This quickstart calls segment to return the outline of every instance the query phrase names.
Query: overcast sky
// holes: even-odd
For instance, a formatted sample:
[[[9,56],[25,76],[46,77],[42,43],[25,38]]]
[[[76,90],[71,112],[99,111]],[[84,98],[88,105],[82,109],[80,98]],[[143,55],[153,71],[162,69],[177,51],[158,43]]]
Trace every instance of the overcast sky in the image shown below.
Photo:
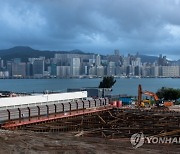
[[[142,54],[157,55],[160,53],[168,55],[172,58],[180,59],[180,0],[0,0],[0,49],[8,48],[19,45],[23,45],[32,47],[36,49],[65,50],[79,49],[84,51],[100,53],[112,53],[114,49],[119,49],[121,53],[136,53],[137,51]]]

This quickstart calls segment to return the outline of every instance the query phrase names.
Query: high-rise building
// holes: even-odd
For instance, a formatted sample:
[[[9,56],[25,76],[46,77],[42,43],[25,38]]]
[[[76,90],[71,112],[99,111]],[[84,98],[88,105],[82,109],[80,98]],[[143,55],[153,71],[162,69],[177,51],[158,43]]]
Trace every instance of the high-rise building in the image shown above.
[[[90,75],[94,76],[97,75],[96,71],[96,67],[94,66],[90,66],[89,69],[89,75]]]
[[[71,76],[79,76],[80,74],[80,69],[81,63],[80,62],[80,58],[72,58],[71,61]]]
[[[101,58],[99,54],[96,56],[96,66],[100,66],[101,64]]]
[[[141,67],[137,65],[137,66],[134,67],[134,75],[137,76],[141,76]]]
[[[95,65],[95,59],[89,59],[89,65]]]
[[[115,73],[117,76],[121,76],[125,75],[124,72],[124,71],[123,67],[117,66],[115,71],[117,72]]]
[[[134,75],[135,69],[135,67],[131,65],[130,65],[126,67],[126,75],[129,76],[134,76],[135,74]]]
[[[152,66],[151,69],[151,76],[154,77],[158,77],[159,75],[159,66]]]
[[[97,76],[103,77],[105,75],[105,71],[103,66],[97,66]]]
[[[161,66],[167,66],[168,64],[168,60],[167,62],[166,56],[162,56],[162,54],[160,54],[158,60],[158,65]]]
[[[44,73],[44,60],[42,59],[35,59],[33,63],[33,73],[34,77],[43,77]]]
[[[50,75],[52,76],[56,76],[57,74],[57,65],[52,63],[50,66]]]
[[[56,70],[57,74],[57,77],[65,78],[70,77],[70,66],[57,66],[57,72]]]
[[[27,62],[26,67],[26,76],[28,77],[32,77],[33,75],[33,68],[31,63],[29,62]]]
[[[147,77],[151,76],[151,67],[149,66],[143,66],[142,69],[142,75],[143,77]]]
[[[134,66],[141,66],[141,58],[137,57],[137,58],[131,61],[131,65]]]
[[[23,63],[19,62],[21,63],[17,62],[19,63],[13,62],[12,65],[12,76],[15,77],[26,77],[26,63]]]
[[[84,74],[87,75],[88,75],[88,66],[85,66],[84,70]]]
[[[180,73],[179,70],[179,66],[162,66],[162,76],[167,77],[178,77]]]
[[[11,61],[7,61],[7,71],[9,72],[9,76],[12,76],[12,62]]]
[[[125,66],[129,66],[130,64],[130,57],[128,56],[129,57],[124,57],[123,60],[123,65]]]
[[[115,75],[116,69],[116,67],[115,62],[109,62],[109,64],[107,68],[107,74],[108,76]]]

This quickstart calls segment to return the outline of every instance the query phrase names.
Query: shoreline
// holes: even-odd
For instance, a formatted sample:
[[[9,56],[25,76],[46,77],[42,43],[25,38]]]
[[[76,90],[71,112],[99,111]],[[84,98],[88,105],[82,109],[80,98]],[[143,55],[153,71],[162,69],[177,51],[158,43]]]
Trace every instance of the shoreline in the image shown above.
[[[7,78],[0,78],[0,80],[4,80],[17,79],[100,79],[104,77],[68,77],[64,78],[58,77],[43,77],[39,78],[31,77],[24,77],[26,78],[20,77],[22,78],[18,77],[11,77]],[[120,77],[114,76],[115,79],[180,79],[180,77]]]

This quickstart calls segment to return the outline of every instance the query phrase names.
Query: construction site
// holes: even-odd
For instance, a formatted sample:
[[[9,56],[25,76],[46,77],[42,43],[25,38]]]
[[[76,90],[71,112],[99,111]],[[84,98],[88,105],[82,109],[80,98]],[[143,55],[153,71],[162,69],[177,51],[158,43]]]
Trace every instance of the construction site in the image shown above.
[[[123,154],[132,153],[179,153],[180,149],[180,106],[174,105],[170,102],[165,103],[162,105],[159,99],[154,93],[142,90],[141,85],[138,88],[138,99],[135,105],[123,105],[123,102],[114,98],[107,98],[70,100],[64,103],[60,102],[55,103],[55,99],[53,103],[37,105],[33,107],[12,108],[8,108],[6,114],[4,110],[4,120],[1,124],[0,137],[1,146],[0,153],[78,153],[125,153]],[[165,138],[169,140],[162,142],[153,142],[149,143],[145,139],[143,145],[139,147],[134,146],[131,139],[133,134],[137,134],[138,133],[143,133],[143,135],[150,138],[154,137],[156,139]],[[147,107],[146,102],[142,100],[142,95],[147,95],[153,97],[156,102],[160,104]],[[82,92],[82,98],[86,97],[86,93]],[[177,140],[173,142],[169,139],[177,139]]]

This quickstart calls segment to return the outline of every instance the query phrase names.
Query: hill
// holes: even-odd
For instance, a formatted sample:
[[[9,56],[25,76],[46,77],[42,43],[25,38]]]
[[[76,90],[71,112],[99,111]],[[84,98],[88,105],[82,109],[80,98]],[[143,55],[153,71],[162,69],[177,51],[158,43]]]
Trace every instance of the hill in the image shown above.
[[[44,52],[37,50],[35,50],[29,47],[25,47],[17,46],[19,47],[9,48],[11,49],[0,50],[0,57],[6,61],[9,60],[16,58],[21,58],[23,62],[24,61],[28,61],[26,60],[30,57],[35,57],[44,56],[48,58],[54,57],[53,56],[52,52],[51,54],[50,51],[44,51]]]
[[[41,56],[43,56],[47,58],[53,58],[55,53],[59,53],[63,54],[67,53],[74,54],[85,54],[84,52],[81,51],[76,49],[77,50],[67,51],[42,51],[33,49],[29,47],[21,46],[15,46],[17,47],[12,47],[14,48],[0,50],[0,57],[6,61],[9,60],[16,58],[21,58],[23,62],[24,61],[27,61],[29,57],[37,58]],[[85,53],[87,54],[91,54],[89,53]]]
[[[28,58],[33,57],[33,58],[37,58],[41,56],[48,58],[53,58],[55,53],[66,54],[95,54],[93,53],[87,53],[77,49],[70,51],[53,51],[43,50],[45,51],[38,50],[25,46],[15,46],[17,47],[12,47],[14,48],[0,50],[0,57],[6,61],[11,60],[15,58],[21,58],[21,60],[25,62],[28,61]],[[152,63],[158,60],[158,57],[154,56],[143,55],[139,55],[139,58],[140,56],[142,62]],[[180,64],[180,60],[178,61],[175,62],[179,64]],[[107,57],[104,55],[102,55],[102,57]]]
[[[152,63],[158,60],[158,57],[154,56],[142,55],[138,56],[141,58],[142,63],[147,62],[148,63]]]

